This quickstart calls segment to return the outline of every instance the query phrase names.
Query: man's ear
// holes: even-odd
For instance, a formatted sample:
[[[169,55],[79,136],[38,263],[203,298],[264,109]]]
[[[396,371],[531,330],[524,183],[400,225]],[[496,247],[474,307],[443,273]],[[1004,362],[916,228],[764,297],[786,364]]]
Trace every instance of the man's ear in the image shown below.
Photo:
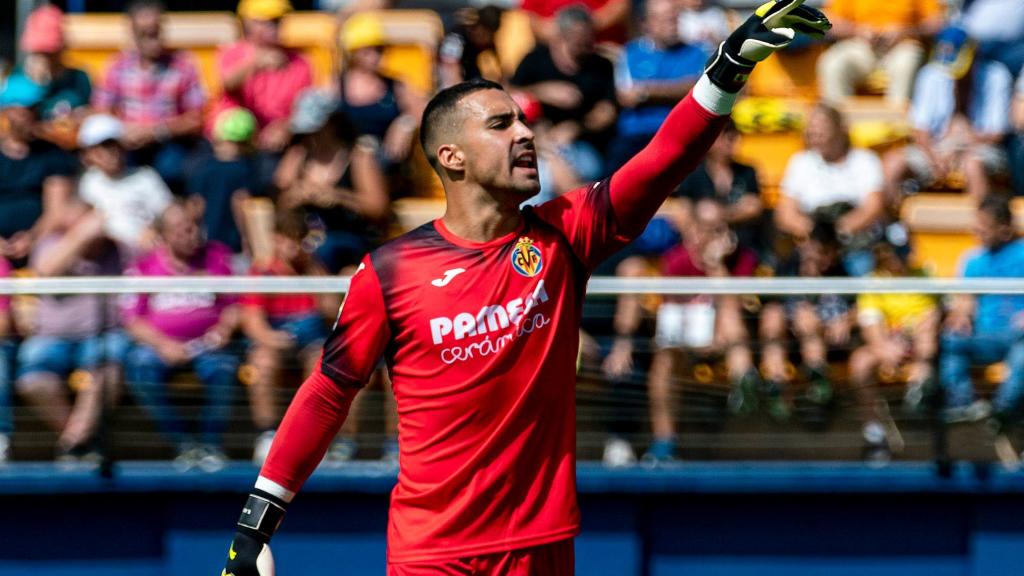
[[[452,171],[461,172],[465,170],[465,154],[459,146],[454,144],[446,144],[439,147],[437,153],[438,162],[444,169]]]

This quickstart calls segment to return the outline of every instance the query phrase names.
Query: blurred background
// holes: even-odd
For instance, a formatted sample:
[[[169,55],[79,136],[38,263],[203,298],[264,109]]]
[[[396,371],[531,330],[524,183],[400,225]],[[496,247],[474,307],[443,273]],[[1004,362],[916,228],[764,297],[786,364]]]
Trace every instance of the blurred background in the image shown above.
[[[444,195],[417,142],[420,114],[433,92],[464,80],[484,77],[504,84],[536,130],[542,186],[539,203],[611,174],[650,140],[670,110],[693,86],[720,41],[758,5],[753,0],[528,0],[493,3],[457,0],[19,1],[0,7],[0,367],[0,503],[14,521],[0,526],[0,574],[188,574],[217,571],[240,495],[251,484],[295,389],[315,363],[355,266],[370,249],[444,214]],[[1024,3],[1019,0],[827,0],[809,2],[824,9],[835,26],[825,40],[800,39],[756,68],[726,128],[700,167],[675,190],[643,235],[597,270],[603,288],[585,304],[577,393],[579,478],[586,524],[577,546],[582,574],[995,574],[1013,570],[1024,545],[1019,423],[1024,381],[1024,257],[1024,219]],[[398,468],[396,420],[386,369],[379,369],[274,544],[284,569],[381,573],[387,495]],[[136,287],[160,276],[250,276],[290,283],[244,293],[213,279],[175,291]],[[68,277],[101,283],[62,289],[45,281]],[[748,290],[720,288],[736,278],[766,282]]]

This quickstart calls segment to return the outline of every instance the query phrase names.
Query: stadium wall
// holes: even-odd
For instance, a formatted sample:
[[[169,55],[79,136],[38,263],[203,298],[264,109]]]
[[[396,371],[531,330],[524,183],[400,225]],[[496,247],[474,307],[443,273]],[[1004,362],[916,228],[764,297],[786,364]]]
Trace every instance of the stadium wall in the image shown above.
[[[1024,551],[1024,475],[1003,472],[988,465],[957,464],[942,478],[930,464],[902,464],[874,470],[855,463],[745,464],[689,464],[657,470],[633,469],[614,471],[583,463],[578,470],[584,531],[577,541],[578,575],[718,576],[776,575],[977,576],[1016,574]],[[107,480],[88,470],[57,472],[52,465],[17,465],[0,471],[0,576],[151,576],[218,574],[231,536],[231,527],[256,470],[241,464],[215,474],[176,472],[168,464],[133,463],[118,466]],[[292,507],[272,546],[281,572],[289,574],[383,575],[387,497],[394,480],[394,469],[366,463],[316,473]]]

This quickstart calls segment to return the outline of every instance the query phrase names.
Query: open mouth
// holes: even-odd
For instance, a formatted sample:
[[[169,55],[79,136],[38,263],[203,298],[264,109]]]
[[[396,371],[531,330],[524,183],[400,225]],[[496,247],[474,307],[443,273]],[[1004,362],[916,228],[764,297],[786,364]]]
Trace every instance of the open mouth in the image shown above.
[[[513,164],[514,167],[522,168],[535,169],[537,168],[537,159],[535,151],[527,151],[517,155]]]

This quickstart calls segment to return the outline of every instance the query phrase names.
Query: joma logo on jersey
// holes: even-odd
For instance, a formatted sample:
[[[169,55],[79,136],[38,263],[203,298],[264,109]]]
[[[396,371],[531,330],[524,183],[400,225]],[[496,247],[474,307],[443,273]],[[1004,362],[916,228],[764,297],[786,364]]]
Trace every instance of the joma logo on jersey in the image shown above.
[[[544,288],[544,281],[540,280],[537,286],[530,295],[525,298],[516,298],[503,305],[484,305],[476,315],[468,312],[461,313],[451,318],[447,317],[434,318],[429,321],[433,344],[441,344],[446,336],[454,335],[454,340],[458,341],[470,336],[485,334],[518,325],[531,309],[541,303],[548,301],[548,296]]]
[[[542,255],[539,249],[533,245],[533,240],[527,237],[522,237],[517,242],[513,250],[511,257],[511,263],[514,270],[521,275],[528,277],[533,277],[540,273],[543,267]]]

